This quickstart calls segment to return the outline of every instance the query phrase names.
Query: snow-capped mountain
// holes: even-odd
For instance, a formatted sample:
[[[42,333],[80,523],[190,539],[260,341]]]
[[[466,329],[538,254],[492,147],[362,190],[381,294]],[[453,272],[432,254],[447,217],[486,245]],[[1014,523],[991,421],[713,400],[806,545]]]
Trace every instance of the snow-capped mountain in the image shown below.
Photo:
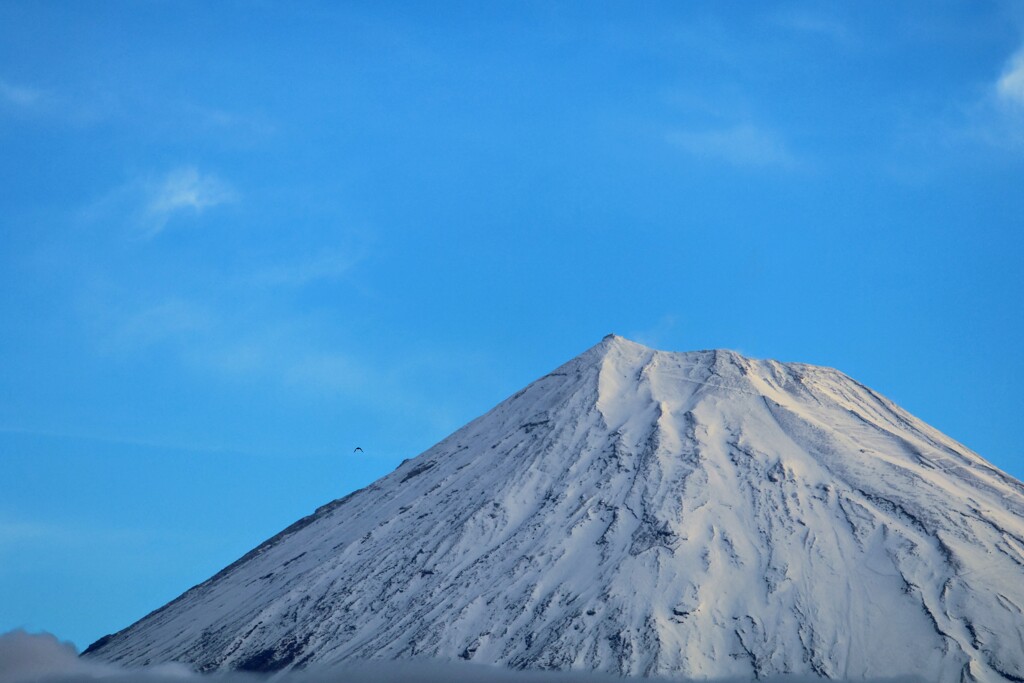
[[[128,628],[91,645],[86,656],[133,665],[181,660],[204,670],[239,669],[269,670],[369,658],[459,658],[520,668],[581,669],[627,674],[709,677],[807,673],[838,679],[915,674],[931,681],[1024,680],[1024,486],[967,449],[838,371],[809,365],[752,360],[730,351],[660,352],[611,335],[370,486],[321,507],[212,577]]]

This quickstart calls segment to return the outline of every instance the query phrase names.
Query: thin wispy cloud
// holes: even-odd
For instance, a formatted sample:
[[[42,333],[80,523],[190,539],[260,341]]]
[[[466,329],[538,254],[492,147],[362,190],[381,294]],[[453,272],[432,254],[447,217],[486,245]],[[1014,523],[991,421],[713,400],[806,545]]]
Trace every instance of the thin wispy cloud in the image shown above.
[[[117,90],[78,83],[63,83],[58,86],[45,88],[21,82],[0,78],[0,113],[44,125],[52,130],[61,131],[73,130],[80,134],[86,130],[92,131],[97,124],[115,122],[122,124],[127,120],[126,101]],[[148,116],[141,124],[151,129],[153,123],[153,116]]]
[[[293,359],[281,369],[282,377],[287,384],[339,393],[356,393],[365,390],[375,379],[373,374],[354,358],[339,353],[317,352],[309,352]]]
[[[258,385],[286,391],[290,395],[340,402],[351,401],[408,416],[415,415],[418,423],[453,428],[448,416],[452,409],[452,401],[439,400],[434,393],[440,375],[451,377],[462,373],[474,379],[490,359],[469,357],[465,351],[439,351],[397,360],[390,357],[385,363],[365,350],[321,341],[337,323],[314,316],[295,316],[249,304],[262,299],[243,299],[249,303],[239,306],[214,296],[196,298],[173,297],[153,302],[140,301],[129,307],[102,299],[91,304],[85,315],[91,319],[95,345],[107,353],[130,357],[139,355],[162,357],[190,373],[227,386]]]
[[[171,451],[198,453],[252,455],[277,455],[269,451],[249,448],[242,450],[215,443],[201,443],[191,439],[187,443],[160,439],[135,438],[127,436],[17,427],[0,425],[0,435],[13,435],[54,440],[85,442],[110,446],[129,446],[136,450]],[[5,540],[29,540],[39,538],[45,539],[59,527],[31,522],[7,521],[0,520],[0,544]],[[75,538],[80,539],[83,535],[81,529],[74,529]],[[65,527],[59,528],[66,538]],[[120,534],[118,538],[123,538],[126,534]]]
[[[10,104],[20,107],[30,107],[40,102],[44,95],[43,91],[37,89],[11,83],[0,78],[0,99]]]
[[[154,238],[174,223],[197,217],[216,207],[237,201],[240,195],[230,183],[215,174],[204,172],[193,166],[181,166],[160,175],[146,175],[135,178],[115,188],[79,211],[79,220],[86,224],[105,226],[118,225],[126,229],[134,238],[145,240]]]
[[[204,308],[193,303],[176,298],[172,298],[146,306],[122,318],[117,325],[112,325],[115,343],[134,347],[147,346],[169,340],[188,340],[211,329],[213,316]]]
[[[142,537],[139,532],[127,529],[109,529],[83,524],[78,521],[69,520],[59,523],[32,520],[0,518],[0,550],[7,550],[16,546],[41,545],[49,547],[78,547],[92,543],[120,543],[126,541],[137,541]]]
[[[201,214],[210,208],[237,200],[237,193],[229,184],[215,175],[201,172],[196,167],[188,166],[173,170],[155,183],[149,184],[146,190],[147,197],[142,211],[141,226],[145,237],[154,237],[165,229],[172,218],[180,214]]]
[[[219,134],[231,131],[243,134],[250,138],[254,136],[261,137],[271,135],[276,132],[276,125],[266,116],[257,112],[239,112],[197,104],[185,104],[182,108],[184,117],[188,119],[190,124],[200,129],[215,131]]]
[[[299,287],[318,281],[339,279],[351,270],[361,259],[361,253],[338,249],[323,249],[306,259],[290,263],[275,264],[258,271],[253,278],[254,283],[263,285]]]
[[[1002,102],[1024,109],[1024,46],[1009,59],[996,83],[996,93]]]
[[[367,360],[336,349],[326,349],[305,340],[312,334],[303,326],[293,321],[277,320],[271,329],[224,329],[219,337],[209,339],[183,350],[186,362],[206,372],[215,372],[226,378],[265,381],[290,390],[337,399],[359,396],[369,400],[374,388],[384,386],[389,382],[385,372]]]
[[[733,127],[698,131],[674,131],[668,134],[668,142],[692,156],[740,167],[757,168],[771,167],[782,168],[794,168],[797,164],[797,160],[784,141],[774,132],[748,124],[741,124]]]
[[[852,43],[852,33],[846,24],[835,17],[804,11],[789,11],[777,14],[773,18],[775,23],[784,28],[810,36],[816,36],[840,43]]]
[[[8,544],[29,541],[64,539],[68,534],[62,529],[53,525],[37,522],[0,519],[0,547]]]
[[[169,352],[186,366],[207,376],[214,373],[225,378],[264,381],[299,390],[338,395],[353,395],[384,379],[369,371],[366,363],[333,350],[328,351],[309,341],[318,337],[305,322],[271,315],[238,314],[217,300],[199,301],[173,297],[161,301],[137,304],[134,308],[100,305],[93,312],[99,345],[107,351],[121,353]]]
[[[672,337],[678,325],[678,317],[671,312],[660,317],[652,326],[645,329],[635,330],[629,334],[629,338],[637,341],[645,345],[657,348],[667,348]]]

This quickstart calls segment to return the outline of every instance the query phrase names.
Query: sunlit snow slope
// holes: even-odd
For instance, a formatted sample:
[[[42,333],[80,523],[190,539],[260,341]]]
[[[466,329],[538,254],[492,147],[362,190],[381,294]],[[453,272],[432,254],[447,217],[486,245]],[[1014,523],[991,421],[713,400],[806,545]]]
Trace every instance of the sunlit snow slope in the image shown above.
[[[369,487],[322,507],[205,582],[132,626],[91,646],[87,656],[129,664],[183,661],[202,669],[277,669],[363,658],[457,657],[521,668],[590,669],[619,673],[713,677],[801,672],[839,679],[916,673],[931,681],[1024,680],[1024,485],[839,371],[806,365],[751,360],[730,351],[666,353],[611,336]]]

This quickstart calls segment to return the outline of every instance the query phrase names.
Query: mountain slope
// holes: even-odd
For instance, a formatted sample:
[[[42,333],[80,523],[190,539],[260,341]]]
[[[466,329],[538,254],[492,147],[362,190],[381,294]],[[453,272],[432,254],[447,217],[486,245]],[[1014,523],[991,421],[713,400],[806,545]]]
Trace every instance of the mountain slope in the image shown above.
[[[667,354],[612,336],[522,391],[369,487],[322,507],[216,575],[132,626],[91,646],[86,655],[133,665],[180,660],[204,669],[275,669],[366,658],[456,657],[523,668],[592,669],[624,674],[663,674],[708,677],[806,672],[837,679],[914,673],[935,681],[1024,680],[1024,486],[882,397],[833,369],[748,359],[726,350]]]

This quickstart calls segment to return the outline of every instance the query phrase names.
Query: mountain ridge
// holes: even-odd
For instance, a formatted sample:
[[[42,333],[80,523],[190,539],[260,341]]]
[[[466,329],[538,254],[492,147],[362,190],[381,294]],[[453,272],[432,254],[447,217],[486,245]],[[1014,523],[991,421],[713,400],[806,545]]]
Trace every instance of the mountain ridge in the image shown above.
[[[90,646],[87,656],[134,664],[184,660],[203,670],[288,668],[365,658],[458,657],[512,667],[598,670],[621,674],[711,676],[809,673],[832,678],[929,672],[936,681],[1024,679],[1024,486],[977,455],[841,372],[812,365],[751,360],[733,351],[662,352],[610,334],[599,343],[536,381],[370,486],[327,504],[137,623]]]

